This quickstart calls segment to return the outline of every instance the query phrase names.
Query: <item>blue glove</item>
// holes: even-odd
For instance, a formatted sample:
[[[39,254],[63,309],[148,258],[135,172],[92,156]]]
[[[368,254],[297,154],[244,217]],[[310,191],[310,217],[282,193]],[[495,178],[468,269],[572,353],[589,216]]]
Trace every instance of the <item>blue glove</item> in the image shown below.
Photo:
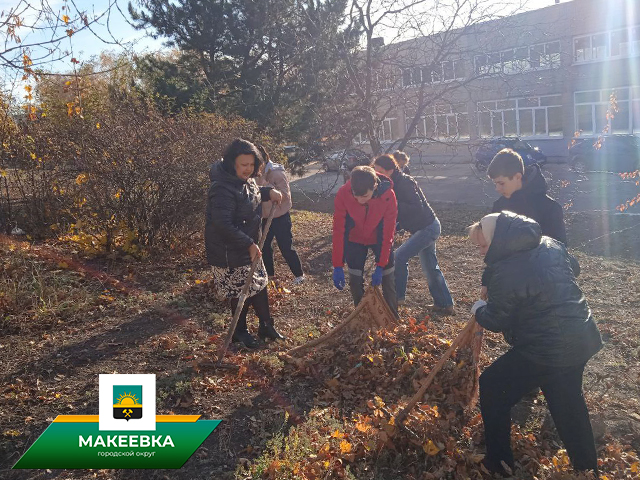
[[[345,286],[345,279],[343,267],[334,267],[333,274],[333,281],[334,285],[338,290],[342,290]]]
[[[380,266],[377,266],[371,278],[371,285],[373,286],[377,286],[381,284],[383,276],[384,268]]]

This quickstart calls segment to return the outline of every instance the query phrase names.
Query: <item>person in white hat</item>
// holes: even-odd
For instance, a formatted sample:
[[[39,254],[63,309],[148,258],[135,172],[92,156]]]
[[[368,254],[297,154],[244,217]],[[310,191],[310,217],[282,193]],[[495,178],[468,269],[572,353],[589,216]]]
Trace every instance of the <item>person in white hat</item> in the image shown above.
[[[512,348],[485,369],[480,378],[480,404],[485,430],[486,454],[482,464],[493,473],[508,474],[502,462],[512,469],[516,468],[510,445],[511,409],[525,395],[537,387],[542,390],[559,435],[576,470],[591,470],[597,473],[597,459],[592,430],[582,391],[582,379],[586,362],[602,348],[601,337],[586,300],[575,279],[579,272],[579,266],[561,242],[542,235],[540,225],[533,220],[507,211],[488,215],[468,229],[469,237],[477,246],[487,265],[484,276],[487,280],[487,301],[478,300],[471,309],[479,325],[488,330],[502,333]]]

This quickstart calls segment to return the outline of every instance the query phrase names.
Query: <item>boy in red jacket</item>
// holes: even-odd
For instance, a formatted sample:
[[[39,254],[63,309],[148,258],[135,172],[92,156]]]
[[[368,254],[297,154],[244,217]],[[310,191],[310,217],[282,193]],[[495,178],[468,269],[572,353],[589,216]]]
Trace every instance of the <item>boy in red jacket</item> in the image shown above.
[[[377,174],[373,168],[368,166],[360,166],[353,169],[351,179],[340,188],[335,198],[333,224],[333,249],[332,256],[334,285],[341,291],[345,285],[345,279],[343,267],[345,259],[349,270],[349,287],[356,306],[364,294],[364,285],[363,274],[368,250],[371,249],[375,255],[376,267],[371,279],[372,286],[382,285],[383,296],[393,312],[397,317],[397,301],[395,287],[394,266],[392,246],[397,216],[397,204],[392,181],[386,176]]]

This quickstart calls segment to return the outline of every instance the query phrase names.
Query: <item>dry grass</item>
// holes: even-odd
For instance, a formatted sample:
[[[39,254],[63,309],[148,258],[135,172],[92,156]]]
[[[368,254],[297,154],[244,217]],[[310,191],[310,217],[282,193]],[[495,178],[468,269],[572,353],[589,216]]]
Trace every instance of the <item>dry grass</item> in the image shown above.
[[[309,454],[304,435],[312,435],[316,424],[328,429],[344,422],[339,405],[327,407],[318,403],[319,380],[291,376],[276,354],[330,330],[352,309],[349,292],[336,292],[330,281],[331,218],[325,212],[295,211],[293,217],[296,244],[309,280],[303,286],[271,292],[272,309],[278,328],[291,338],[287,346],[273,344],[255,353],[234,352],[229,359],[240,367],[240,373],[212,370],[206,366],[215,358],[217,343],[229,318],[228,307],[215,301],[209,289],[210,272],[199,249],[183,256],[134,262],[89,260],[50,245],[31,246],[16,241],[12,252],[5,243],[0,254],[1,316],[0,358],[3,368],[0,386],[0,477],[9,479],[80,478],[234,478],[240,465],[263,465],[250,471],[257,476],[269,468],[276,448],[288,448],[299,457]],[[207,418],[220,418],[224,421],[192,459],[179,471],[9,471],[10,467],[57,414],[96,414],[98,373],[129,372],[135,364],[139,373],[156,373],[158,380],[158,413],[198,413]],[[607,344],[588,365],[585,375],[585,391],[599,438],[601,458],[615,458],[615,452],[607,451],[607,445],[628,445],[640,449],[639,387],[640,275],[637,264],[629,260],[612,260],[576,252],[583,270],[579,282],[588,299]],[[477,298],[482,260],[460,234],[479,212],[455,207],[438,211],[445,233],[438,244],[438,258],[457,304],[455,317],[430,317],[428,333],[451,340],[469,317],[468,309]],[[416,261],[411,263],[406,307],[401,310],[402,317],[423,320],[428,314],[424,307],[431,300]],[[412,478],[399,456],[390,456],[377,478]],[[500,336],[488,335],[484,347],[485,361],[490,361],[505,349]],[[520,423],[525,431],[535,432],[545,421],[545,409],[540,407]],[[285,286],[293,278],[277,253],[277,270]],[[358,478],[373,478],[363,463]],[[605,465],[608,478],[621,478]],[[288,436],[295,425],[298,437]]]

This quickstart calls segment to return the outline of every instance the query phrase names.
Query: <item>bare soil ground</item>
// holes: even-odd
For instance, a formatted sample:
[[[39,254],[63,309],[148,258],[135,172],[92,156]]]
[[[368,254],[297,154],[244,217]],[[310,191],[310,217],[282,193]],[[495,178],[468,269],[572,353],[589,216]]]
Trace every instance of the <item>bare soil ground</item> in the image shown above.
[[[450,391],[429,398],[434,423],[447,417],[451,430],[444,428],[421,446],[410,444],[401,434],[380,422],[380,404],[399,405],[414,393],[417,383],[394,383],[382,376],[396,376],[386,352],[372,352],[371,368],[378,373],[359,385],[340,368],[353,359],[345,349],[359,349],[345,339],[345,348],[336,347],[334,365],[320,357],[312,370],[297,369],[283,362],[278,354],[330,330],[352,310],[349,292],[336,292],[330,280],[331,222],[330,202],[299,202],[293,217],[295,240],[309,280],[302,286],[290,287],[291,276],[278,253],[276,259],[282,287],[272,286],[270,297],[278,328],[290,338],[286,344],[269,344],[254,352],[234,350],[228,360],[238,365],[238,371],[218,371],[210,367],[229,318],[229,307],[215,299],[209,284],[210,274],[199,244],[174,257],[135,260],[88,259],[57,243],[35,245],[5,237],[0,253],[0,477],[9,479],[88,478],[118,479],[265,478],[482,478],[482,471],[475,464],[483,450],[478,410],[462,414],[450,408]],[[620,233],[600,243],[593,220],[568,215],[569,235],[582,269],[579,282],[592,308],[606,345],[587,365],[584,388],[596,435],[603,475],[608,479],[637,478],[640,443],[640,276],[637,237],[620,242]],[[9,469],[58,414],[96,414],[98,409],[98,373],[156,373],[159,414],[198,414],[223,421],[181,470],[123,470],[13,471]],[[401,311],[401,325],[392,337],[370,337],[373,346],[385,341],[403,342],[402,360],[414,374],[423,366],[430,367],[469,318],[468,310],[477,297],[482,261],[463,235],[464,228],[486,212],[453,205],[435,205],[445,231],[438,244],[438,257],[458,307],[453,317],[430,316],[424,305],[432,302],[416,261],[412,262],[407,304]],[[541,398],[514,408],[516,452],[522,462],[515,478],[567,478],[569,470]],[[500,335],[485,335],[482,362],[485,366],[506,349]],[[437,418],[433,405],[448,413]]]

